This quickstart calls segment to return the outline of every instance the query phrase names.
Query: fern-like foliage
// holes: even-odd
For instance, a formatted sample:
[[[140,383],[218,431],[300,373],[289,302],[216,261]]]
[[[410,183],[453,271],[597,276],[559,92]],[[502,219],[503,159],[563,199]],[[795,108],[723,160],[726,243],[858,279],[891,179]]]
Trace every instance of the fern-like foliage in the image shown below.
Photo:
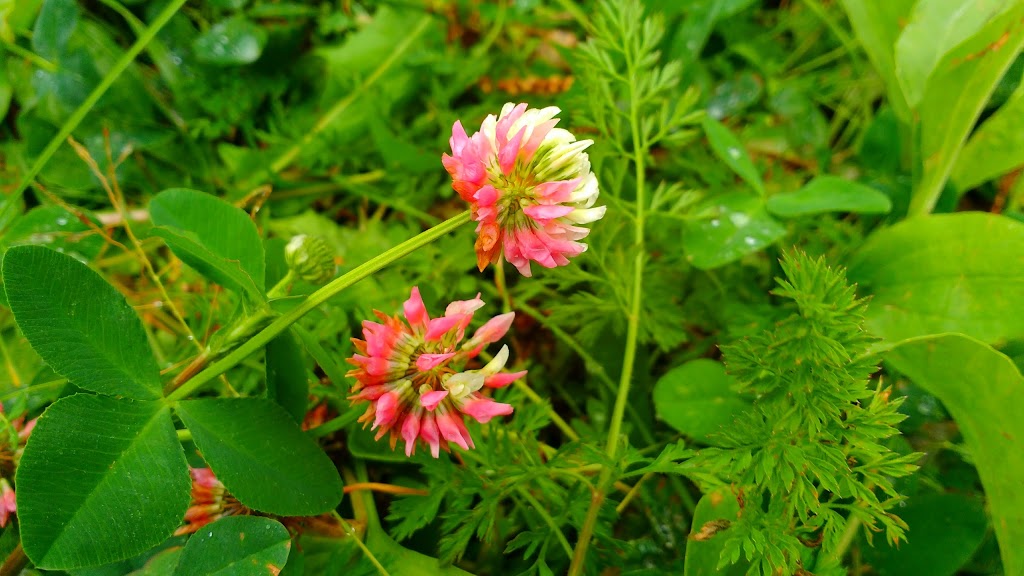
[[[779,280],[774,295],[791,301],[792,313],[770,329],[723,348],[728,370],[737,377],[743,392],[757,396],[752,412],[724,434],[718,448],[706,448],[685,464],[692,476],[706,486],[729,486],[740,502],[739,518],[731,519],[730,528],[715,537],[727,539],[720,565],[735,563],[744,555],[751,564],[749,575],[808,574],[807,559],[816,559],[817,570],[838,564],[844,527],[851,521],[861,523],[870,533],[884,530],[887,540],[895,543],[904,537],[905,523],[888,511],[900,500],[891,479],[912,473],[918,454],[896,455],[882,441],[898,433],[896,426],[904,417],[897,412],[901,399],[890,399],[888,389],[868,386],[877,367],[868,352],[871,339],[863,327],[865,303],[847,282],[844,271],[828,267],[824,261],[796,252],[785,255],[781,264],[787,278]]]

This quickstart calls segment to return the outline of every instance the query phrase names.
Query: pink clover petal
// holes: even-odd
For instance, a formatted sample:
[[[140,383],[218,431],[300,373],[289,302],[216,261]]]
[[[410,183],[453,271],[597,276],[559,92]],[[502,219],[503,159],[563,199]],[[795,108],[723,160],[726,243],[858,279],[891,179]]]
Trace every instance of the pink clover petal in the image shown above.
[[[413,455],[420,431],[420,417],[416,414],[409,414],[405,419],[401,431],[402,436],[405,442],[405,451],[407,458]]]
[[[475,449],[475,444],[468,430],[465,425],[461,416],[453,419],[454,422],[458,428],[460,433],[467,443],[470,449]]]
[[[436,391],[432,391],[425,393],[420,396],[420,404],[429,411],[433,411],[441,401],[449,395],[448,390],[440,390]]]
[[[469,446],[463,437],[456,422],[456,418],[450,413],[436,414],[436,422],[441,435],[446,441],[455,443],[463,449],[468,450]]]
[[[535,126],[530,137],[522,146],[523,161],[528,163],[532,160],[533,156],[537,149],[551,130],[560,121],[557,119],[551,119]]]
[[[372,428],[376,429],[379,425],[384,427],[380,432],[384,432],[387,427],[395,421],[398,416],[398,408],[400,404],[400,397],[398,393],[394,391],[390,391],[380,396],[375,405],[376,417]]]
[[[480,293],[478,293],[475,298],[469,300],[453,301],[446,307],[445,314],[446,316],[463,314],[471,314],[484,306],[484,302],[480,298]]]
[[[440,436],[438,427],[433,414],[429,413],[424,415],[420,423],[420,436],[430,448],[433,458],[439,458],[440,442]]]
[[[525,370],[513,373],[500,373],[486,378],[484,382],[484,386],[492,388],[501,388],[526,375],[527,371]]]
[[[523,212],[535,220],[540,221],[544,221],[562,217],[572,213],[575,209],[574,207],[565,205],[532,205],[527,207],[523,208]]]
[[[489,320],[475,332],[471,340],[474,345],[490,343],[496,342],[505,336],[514,321],[515,315],[513,311],[493,317]]]
[[[38,421],[38,417],[31,420],[25,425],[23,429],[18,432],[19,439],[23,441],[27,440],[30,435],[34,429]]]
[[[490,185],[484,185],[474,194],[474,198],[478,201],[478,211],[479,208],[493,205],[497,200],[499,196],[497,189]]]
[[[210,488],[215,488],[220,486],[221,484],[210,468],[190,468],[190,474],[194,482],[201,487]]]
[[[419,371],[423,372],[427,372],[440,365],[455,356],[455,353],[445,353],[441,354],[421,354],[416,361],[416,366]]]
[[[404,314],[410,325],[426,327],[427,323],[430,319],[420,294],[418,287],[413,287],[411,291],[411,297],[403,304]]]
[[[542,199],[547,202],[555,202],[559,203],[568,201],[572,192],[579,186],[581,179],[577,178],[573,180],[545,182],[538,185],[534,188],[534,193],[537,197]]]
[[[520,119],[527,110],[527,103],[521,103],[514,106],[510,112],[501,116],[496,125],[495,134],[498,144],[501,145],[508,141],[508,133],[514,123]]]
[[[449,316],[447,315],[442,317],[433,319],[429,321],[427,330],[424,336],[425,341],[438,341],[453,328],[459,325],[462,321],[462,316]]]
[[[522,127],[508,143],[501,147],[499,154],[499,165],[502,171],[506,176],[510,175],[515,165],[520,150],[520,146],[525,135],[526,127]]]
[[[453,154],[457,156],[462,153],[466,146],[470,143],[470,139],[460,121],[457,120],[453,125],[452,130],[452,135],[449,141]]]
[[[505,416],[513,413],[513,407],[508,404],[499,403],[484,397],[473,398],[463,403],[460,408],[462,412],[472,417],[482,424],[489,422],[494,416]]]

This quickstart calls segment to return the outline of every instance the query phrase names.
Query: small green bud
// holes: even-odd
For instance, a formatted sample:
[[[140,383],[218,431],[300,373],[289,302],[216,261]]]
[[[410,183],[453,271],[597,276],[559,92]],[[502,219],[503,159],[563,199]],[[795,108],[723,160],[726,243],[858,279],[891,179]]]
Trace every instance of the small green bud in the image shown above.
[[[326,241],[319,237],[304,235],[299,235],[292,238],[286,246],[285,251],[286,262],[290,269],[301,279],[315,285],[325,284],[334,277],[336,270],[333,251]]]

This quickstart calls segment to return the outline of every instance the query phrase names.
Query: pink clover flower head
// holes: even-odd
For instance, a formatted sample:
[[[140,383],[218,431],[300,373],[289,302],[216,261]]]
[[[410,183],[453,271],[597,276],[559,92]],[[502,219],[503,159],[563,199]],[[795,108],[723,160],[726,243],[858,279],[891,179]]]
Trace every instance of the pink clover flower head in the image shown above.
[[[226,516],[251,514],[251,510],[244,506],[232,495],[225,488],[210,468],[190,468],[190,474],[192,478],[191,503],[185,514],[183,524],[175,531],[174,536],[194,533],[204,526]]]
[[[442,155],[442,162],[453,179],[453,188],[470,204],[474,220],[478,222],[476,247],[478,266],[481,271],[489,264],[497,264],[502,256],[511,263],[525,276],[531,276],[530,261],[549,268],[568,264],[569,259],[585,251],[587,247],[582,241],[589,233],[589,229],[582,226],[603,218],[606,206],[595,206],[599,191],[596,177],[592,172],[586,149],[593,144],[592,140],[577,140],[569,131],[555,127],[560,108],[527,109],[527,104],[507,103],[497,117],[490,115],[484,120],[479,131],[469,136],[459,121],[454,124],[450,142],[452,153]]]
[[[485,346],[502,338],[511,326],[514,315],[504,314],[487,321],[467,342],[462,341],[475,312],[485,304],[478,296],[471,300],[452,302],[441,317],[431,319],[424,305],[418,289],[414,287],[410,297],[403,305],[403,317],[375,312],[380,322],[363,322],[363,339],[352,339],[357,352],[347,361],[356,367],[347,374],[355,379],[349,399],[353,405],[368,403],[366,410],[359,420],[376,431],[377,441],[387,435],[393,450],[399,440],[404,440],[406,456],[412,456],[418,444],[428,447],[435,458],[452,443],[466,450],[475,446],[463,420],[467,415],[482,423],[514,412],[511,405],[496,402],[483,394],[483,389],[504,387],[527,372],[508,373],[503,371],[509,355],[505,345],[492,360],[478,370],[465,370],[465,364],[480,353]]]

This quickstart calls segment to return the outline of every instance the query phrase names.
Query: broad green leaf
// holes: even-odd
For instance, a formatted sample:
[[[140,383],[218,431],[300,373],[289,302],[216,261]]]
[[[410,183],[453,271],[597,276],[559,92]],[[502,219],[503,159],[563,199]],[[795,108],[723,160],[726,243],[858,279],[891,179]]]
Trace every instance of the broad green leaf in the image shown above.
[[[1005,574],[1024,574],[1024,493],[1021,489],[1021,480],[1024,476],[1024,420],[1019,415],[1024,402],[1024,377],[1010,359],[983,343],[963,335],[950,334],[905,341],[887,353],[884,360],[915,383],[940,399],[956,421],[982,482],[996,535],[999,541]],[[911,523],[910,542],[914,541],[915,533]],[[900,515],[908,519],[901,508]],[[944,523],[935,528],[945,528]]]
[[[11,246],[26,244],[45,245],[59,252],[76,253],[89,260],[98,255],[105,242],[101,235],[74,215],[56,204],[37,207],[18,217],[0,239],[0,249],[5,249]],[[88,218],[100,229],[100,222],[89,213]]]
[[[196,574],[207,576],[253,576],[264,574],[275,576],[280,573],[288,558],[292,540],[287,529],[278,521],[268,518],[252,516],[232,516],[223,518],[200,530],[191,537],[182,552],[175,576],[190,576]]]
[[[79,387],[105,394],[142,399],[155,399],[161,396],[160,375],[140,320],[123,296],[97,273],[70,256],[39,246],[18,246],[8,250],[3,261],[3,277],[9,304],[19,326],[34,349],[53,370]]]
[[[79,16],[79,9],[75,0],[45,0],[40,11],[33,30],[32,39],[32,47],[34,51],[44,58],[52,61],[57,60],[64,51],[77,25]]]
[[[190,480],[184,455],[172,424],[168,408],[159,402],[121,400],[108,397],[78,394],[57,401],[42,415],[29,441],[17,471],[18,514],[25,553],[40,569],[74,569],[105,564],[133,557],[164,541],[180,523],[189,503]]]
[[[907,103],[896,75],[895,46],[917,0],[840,0],[843,6],[861,46],[884,81],[889,98],[889,103],[899,118],[909,123],[911,117]]]
[[[1020,120],[1024,115],[1024,84],[1015,91],[1007,102],[977,129],[960,154],[953,168],[951,178],[962,193],[987,181],[1002,175],[1024,164],[1024,133],[1021,129]]]
[[[868,214],[887,214],[892,208],[890,198],[875,188],[834,176],[817,176],[802,188],[794,192],[773,195],[767,199],[767,209],[775,215],[785,217],[795,217],[832,212],[848,212]]]
[[[151,233],[164,239],[176,256],[211,280],[227,287],[247,294],[256,300],[263,300],[265,265],[262,241],[255,225],[244,211],[212,195],[193,190],[179,188],[166,190],[155,196],[150,203],[150,214],[154,227]]]
[[[307,409],[309,390],[308,370],[303,351],[290,331],[285,331],[266,346],[266,361],[267,397],[279,404],[298,424],[303,421]]]
[[[733,262],[748,254],[759,251],[775,242],[785,234],[785,228],[766,212],[763,199],[744,193],[732,193],[709,199],[699,211],[701,218],[687,224],[683,237],[683,245],[690,263],[699,269],[711,269]]]
[[[987,342],[999,342],[1024,336],[1024,309],[1019,305],[1024,299],[1024,261],[1019,250],[1024,244],[1024,225],[1007,217],[977,212],[961,213],[914,218],[874,233],[854,256],[848,267],[848,277],[872,296],[869,303],[867,324],[871,332],[891,342],[898,342],[911,337],[948,332],[961,332]]]
[[[193,49],[197,59],[210,64],[228,66],[249,64],[258,60],[267,41],[267,33],[261,26],[241,16],[237,16],[214,24],[208,31],[197,37],[193,44]]]
[[[718,569],[724,542],[728,537],[728,532],[722,532],[703,540],[696,540],[695,537],[708,522],[721,521],[735,522],[740,508],[735,496],[725,489],[719,489],[702,496],[694,511],[690,537],[686,544],[684,576],[710,576],[714,575],[733,576],[743,576],[747,572],[748,564],[741,560],[739,563]]]
[[[714,152],[723,162],[761,195],[766,194],[761,176],[743,146],[733,133],[721,123],[709,116],[705,116],[703,123],[704,130]]]
[[[947,55],[937,67],[929,82],[917,112],[920,119],[920,155],[923,165],[923,176],[915,191],[911,206],[911,214],[923,214],[931,210],[947,180],[967,137],[993,91],[1024,45],[1024,2],[1013,2],[1010,10],[991,20],[976,34]]]
[[[232,399],[205,399],[181,401],[175,410],[190,432],[200,452],[226,488],[245,505],[256,510],[284,516],[309,516],[328,512],[337,506],[342,496],[342,485],[337,469],[316,443],[302,432],[290,415],[272,401],[256,398],[236,398]]]
[[[654,407],[659,417],[679,432],[707,443],[714,444],[713,437],[709,440],[709,435],[721,431],[722,427],[731,425],[734,419],[750,407],[750,403],[738,396],[735,390],[733,378],[727,374],[721,363],[708,359],[698,359],[674,368],[661,377],[655,385],[653,393]]]
[[[904,576],[908,574],[926,574],[930,576],[953,576],[972,556],[984,538],[988,525],[983,503],[980,498],[954,493],[934,493],[910,497],[898,511],[899,517],[909,525],[908,538],[896,548],[876,540],[875,546],[866,546],[861,548],[863,555],[878,576]]]
[[[923,99],[927,82],[943,57],[962,43],[976,34],[989,22],[1007,11],[1014,3],[1003,0],[931,0],[917,2],[895,46],[895,71],[901,87],[911,108],[916,107]]]

